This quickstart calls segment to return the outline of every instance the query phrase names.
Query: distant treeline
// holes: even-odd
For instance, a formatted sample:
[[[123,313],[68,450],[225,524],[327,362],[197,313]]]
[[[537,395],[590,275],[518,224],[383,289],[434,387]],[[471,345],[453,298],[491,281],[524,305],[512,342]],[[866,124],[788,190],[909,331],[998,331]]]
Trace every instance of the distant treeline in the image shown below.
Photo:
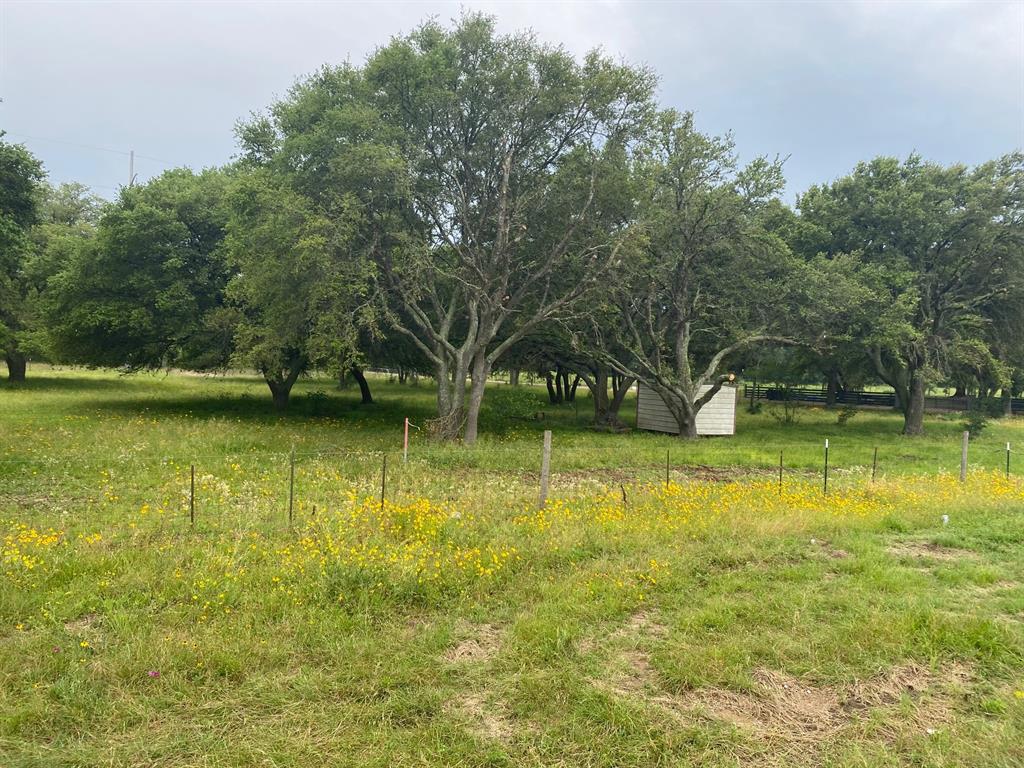
[[[438,387],[435,435],[474,442],[487,376],[496,369],[546,374],[553,396],[583,383],[592,391],[597,424],[614,424],[626,389],[639,381],[662,397],[686,438],[695,435],[695,413],[738,371],[773,381],[817,376],[835,390],[882,382],[894,388],[907,435],[921,433],[925,392],[938,383],[978,397],[1013,397],[1024,388],[1024,158],[1019,151],[974,167],[883,157],[858,164],[847,177],[803,192],[792,209],[780,200],[784,163],[776,156],[739,164],[731,137],[701,134],[691,114],[663,108],[655,101],[656,74],[594,52],[580,60],[527,34],[501,35],[490,17],[468,13],[450,26],[431,21],[381,47],[361,66],[327,66],[296,84],[285,98],[238,126],[239,157],[223,169],[174,169],[147,183],[123,188],[115,202],[104,204],[79,185],[49,186],[41,165],[23,146],[0,141],[0,342],[12,380],[24,376],[26,358],[131,369],[252,367],[263,373],[277,407],[285,408],[295,379],[314,367],[360,378],[366,365],[430,374]]]

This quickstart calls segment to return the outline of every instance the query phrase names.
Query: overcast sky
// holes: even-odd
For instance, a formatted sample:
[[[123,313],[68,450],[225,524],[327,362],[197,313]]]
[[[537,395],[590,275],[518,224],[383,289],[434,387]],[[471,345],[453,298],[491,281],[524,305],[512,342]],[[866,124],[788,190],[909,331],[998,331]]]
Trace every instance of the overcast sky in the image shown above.
[[[495,14],[504,30],[532,27],[541,38],[580,54],[596,46],[629,61],[648,64],[660,74],[662,104],[697,113],[698,127],[708,132],[734,131],[740,156],[787,154],[787,197],[848,172],[857,161],[881,154],[903,156],[915,150],[936,161],[976,163],[1024,146],[1024,2],[517,2],[117,3],[0,1],[0,127],[42,159],[53,182],[80,180],[108,198],[128,179],[128,149],[137,152],[136,171],[142,180],[178,164],[199,167],[223,164],[235,154],[234,122],[281,96],[296,79],[325,63],[360,62],[376,47],[428,17],[453,18],[465,7]]]

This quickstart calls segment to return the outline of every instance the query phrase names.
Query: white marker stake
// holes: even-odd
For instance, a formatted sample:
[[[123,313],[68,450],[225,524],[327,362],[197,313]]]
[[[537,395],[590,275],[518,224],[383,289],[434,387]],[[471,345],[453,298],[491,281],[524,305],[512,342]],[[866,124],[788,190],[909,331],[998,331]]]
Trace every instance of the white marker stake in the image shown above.
[[[824,476],[823,495],[827,495],[828,487],[829,450],[829,441],[826,437],[824,445],[825,452],[824,457]]]
[[[403,463],[407,463],[408,456],[409,438],[409,419],[406,417],[404,420],[404,433],[403,456]]]
[[[552,441],[552,432],[549,430],[545,430],[543,436],[543,447],[540,482],[540,491],[538,503],[538,509],[544,509],[546,502],[549,488],[550,468],[550,464]]]

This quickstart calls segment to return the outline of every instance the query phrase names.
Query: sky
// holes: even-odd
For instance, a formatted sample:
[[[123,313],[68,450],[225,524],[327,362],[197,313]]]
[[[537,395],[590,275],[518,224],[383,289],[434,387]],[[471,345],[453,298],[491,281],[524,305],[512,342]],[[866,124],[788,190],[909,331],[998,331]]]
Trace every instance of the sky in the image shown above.
[[[1024,147],[1024,2],[655,2],[598,0],[593,2],[178,2],[118,3],[0,0],[0,128],[41,158],[52,182],[81,181],[109,199],[129,180],[129,150],[136,152],[135,171],[140,182],[175,166],[207,167],[226,163],[236,154],[235,123],[283,96],[295,81],[326,63],[361,62],[377,47],[428,18],[453,19],[464,9],[490,12],[504,31],[532,28],[543,41],[560,44],[579,56],[596,47],[622,60],[652,67],[660,76],[660,104],[695,113],[698,129],[716,134],[732,131],[742,160],[764,155],[786,157],[787,199],[815,183],[826,183],[849,172],[857,162],[882,154],[903,157],[914,151],[937,162],[975,164]]]

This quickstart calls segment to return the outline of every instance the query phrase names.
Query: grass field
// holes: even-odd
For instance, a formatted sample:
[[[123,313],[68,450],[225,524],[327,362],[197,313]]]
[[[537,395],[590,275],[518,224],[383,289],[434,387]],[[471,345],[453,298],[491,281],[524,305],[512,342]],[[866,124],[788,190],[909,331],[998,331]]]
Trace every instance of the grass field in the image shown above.
[[[899,438],[899,417],[866,411],[840,427],[836,412],[808,409],[786,427],[769,414],[740,413],[737,436],[687,444],[663,435],[588,430],[589,400],[552,408],[540,388],[494,386],[488,394],[476,448],[432,444],[414,430],[409,463],[401,462],[402,419],[421,424],[431,415],[432,390],[374,380],[375,406],[358,406],[358,395],[317,379],[300,382],[288,417],[273,413],[265,386],[254,378],[145,375],[39,369],[24,386],[0,385],[0,766],[331,766],[1022,765],[1024,757],[1024,480],[1005,474],[1005,443],[1024,444],[1024,422],[994,422],[971,446],[970,479],[959,484],[960,418],[929,418],[924,439]],[[552,494],[544,510],[536,509],[541,433],[554,430]],[[822,443],[831,440],[829,495],[821,493]],[[188,520],[190,465],[196,465],[196,523]],[[288,526],[289,452],[295,455],[293,524]],[[780,495],[777,476],[780,449],[786,466]],[[387,455],[387,483],[381,504],[381,464]],[[875,483],[869,475],[876,446],[880,463]]]

